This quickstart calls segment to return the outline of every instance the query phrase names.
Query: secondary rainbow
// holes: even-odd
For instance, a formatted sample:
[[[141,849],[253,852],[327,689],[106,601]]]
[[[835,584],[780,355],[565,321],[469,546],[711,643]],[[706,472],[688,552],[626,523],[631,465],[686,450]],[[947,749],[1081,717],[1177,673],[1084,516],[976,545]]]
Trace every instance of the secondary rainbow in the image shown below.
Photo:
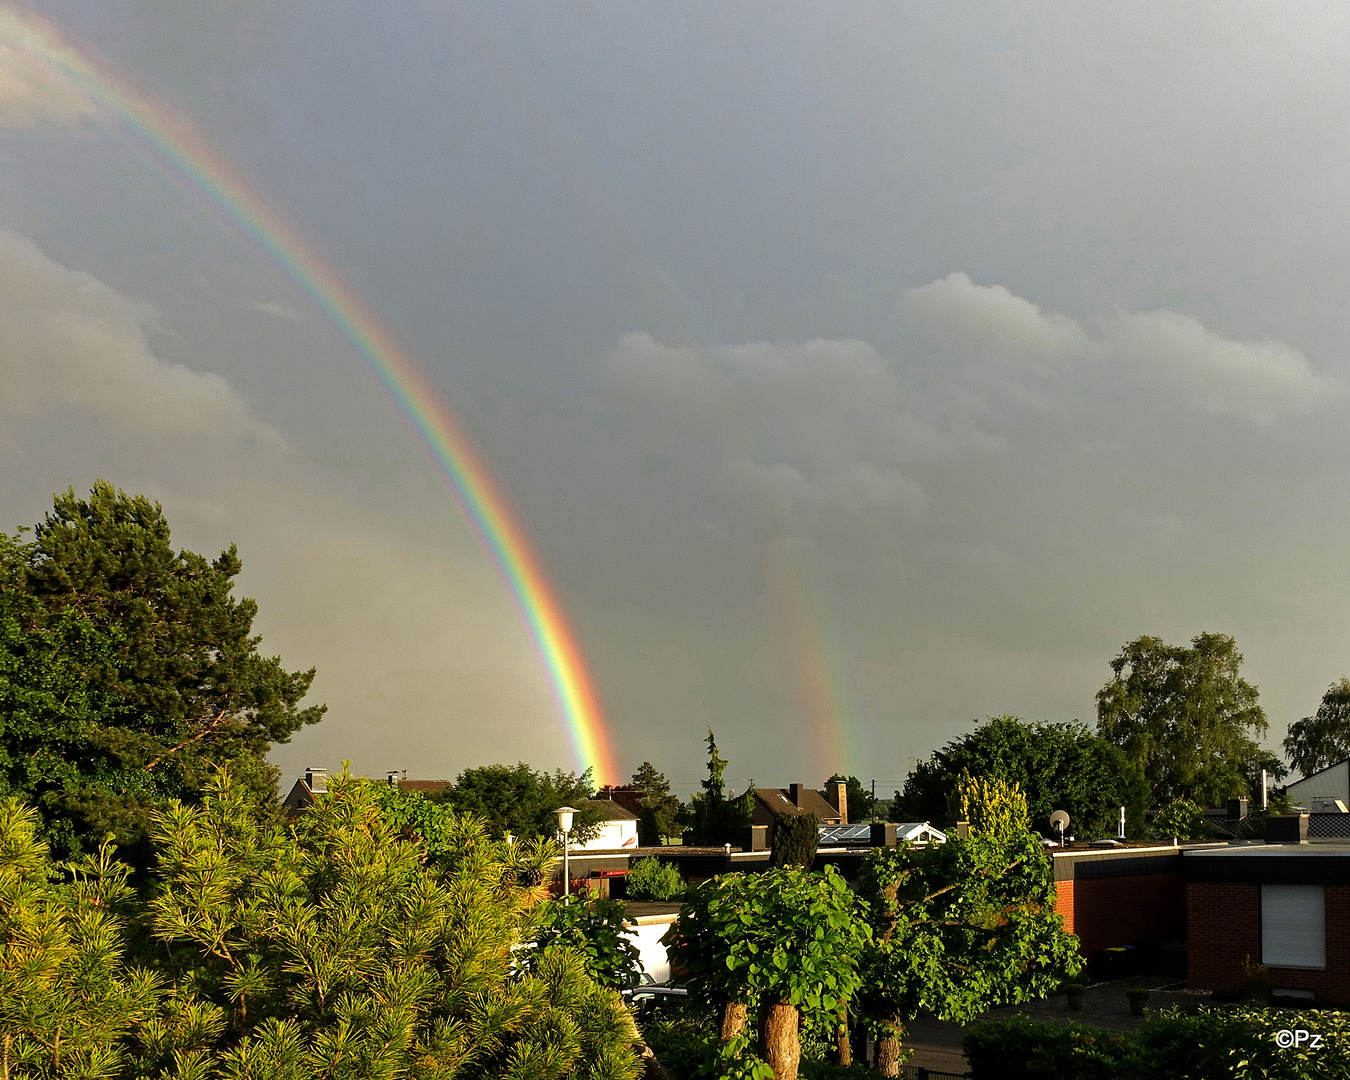
[[[0,5],[0,39],[41,62],[50,73],[134,137],[163,164],[197,190],[287,272],[357,350],[424,443],[506,579],[544,661],[580,767],[593,769],[597,783],[620,781],[594,684],[577,642],[554,591],[521,526],[462,425],[413,360],[371,308],[255,190],[246,179],[181,116],[95,56],[52,22],[26,9]]]

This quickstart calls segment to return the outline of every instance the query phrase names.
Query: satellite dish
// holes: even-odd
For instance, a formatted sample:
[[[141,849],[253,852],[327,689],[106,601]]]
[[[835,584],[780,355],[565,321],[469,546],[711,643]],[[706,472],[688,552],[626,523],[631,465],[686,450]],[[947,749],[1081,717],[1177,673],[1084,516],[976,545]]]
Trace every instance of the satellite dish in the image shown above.
[[[1052,829],[1058,831],[1062,835],[1067,828],[1070,822],[1070,818],[1066,811],[1057,810],[1051,813],[1049,820]]]

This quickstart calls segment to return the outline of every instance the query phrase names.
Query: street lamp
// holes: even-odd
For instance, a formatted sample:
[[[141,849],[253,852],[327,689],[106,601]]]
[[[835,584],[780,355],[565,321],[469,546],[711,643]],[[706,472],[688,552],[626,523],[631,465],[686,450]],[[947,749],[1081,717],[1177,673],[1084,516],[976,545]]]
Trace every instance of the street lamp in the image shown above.
[[[569,896],[570,884],[568,857],[568,839],[572,826],[574,814],[578,811],[568,805],[555,810],[558,821],[559,829],[563,836],[564,861],[564,897]]]

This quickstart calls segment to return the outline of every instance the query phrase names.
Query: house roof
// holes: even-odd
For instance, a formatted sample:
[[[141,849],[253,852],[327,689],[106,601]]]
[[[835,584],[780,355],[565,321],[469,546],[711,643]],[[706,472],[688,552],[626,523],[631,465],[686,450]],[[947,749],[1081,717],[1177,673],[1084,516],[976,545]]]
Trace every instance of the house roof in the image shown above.
[[[836,819],[840,816],[838,811],[832,806],[814,789],[803,788],[801,792],[801,806],[794,804],[789,789],[781,788],[754,788],[756,797],[767,810],[776,817],[794,816],[812,812],[821,820]]]
[[[1291,782],[1285,786],[1285,790],[1294,787],[1331,770],[1339,768],[1350,762],[1350,758],[1345,759],[1341,759]]]
[[[599,808],[606,820],[612,821],[637,820],[639,816],[627,808],[612,800],[604,799],[586,800],[584,806],[591,808]]]

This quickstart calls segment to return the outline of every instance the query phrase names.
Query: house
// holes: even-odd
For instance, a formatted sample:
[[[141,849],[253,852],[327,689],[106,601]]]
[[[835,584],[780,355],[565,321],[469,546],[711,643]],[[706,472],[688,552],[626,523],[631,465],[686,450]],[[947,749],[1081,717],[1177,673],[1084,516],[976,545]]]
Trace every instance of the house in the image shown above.
[[[327,792],[327,770],[309,767],[281,803],[289,821],[293,820],[310,807],[316,796]],[[408,780],[406,771],[388,771],[386,778],[388,783],[404,791],[433,795],[438,794],[451,786],[451,782],[444,780]]]
[[[638,815],[614,800],[597,799],[584,801],[581,807],[599,809],[603,816],[599,833],[583,843],[569,842],[569,851],[599,851],[630,850],[638,848]]]
[[[848,825],[847,800],[847,785],[841,781],[827,785],[826,790],[818,791],[795,782],[787,788],[754,788],[753,826],[767,826],[767,842],[772,847],[773,833],[777,823],[782,818],[810,813],[815,815],[821,825]]]
[[[310,767],[306,769],[304,775],[296,781],[291,790],[281,803],[288,820],[293,820],[311,806],[315,796],[327,792],[326,782],[327,778],[327,770]]]
[[[1302,806],[1316,813],[1328,811],[1343,812],[1343,807],[1350,807],[1350,758],[1332,764],[1284,787],[1284,794],[1296,805]]]
[[[1301,829],[1288,831],[1289,841],[1231,845],[1186,851],[1182,859],[1186,898],[1190,987],[1201,990],[1234,991],[1250,981],[1253,966],[1264,966],[1273,994],[1332,1003],[1350,1003],[1350,844],[1344,840],[1306,841],[1307,814]]]
[[[640,815],[643,802],[648,793],[643,789],[631,784],[622,785],[607,785],[599,790],[596,795],[596,799],[601,801],[608,800],[613,801],[626,808],[636,815]]]

